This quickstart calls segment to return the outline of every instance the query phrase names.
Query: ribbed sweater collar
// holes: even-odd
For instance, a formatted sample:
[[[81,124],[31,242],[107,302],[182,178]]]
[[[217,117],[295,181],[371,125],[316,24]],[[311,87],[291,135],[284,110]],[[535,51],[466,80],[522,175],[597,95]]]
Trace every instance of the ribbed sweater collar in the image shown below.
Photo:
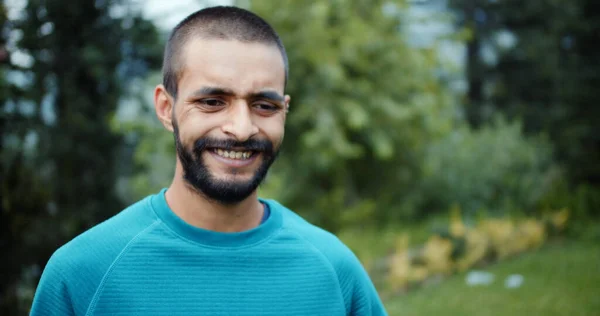
[[[258,199],[269,206],[271,214],[266,221],[260,225],[247,231],[232,233],[217,232],[204,229],[193,226],[187,223],[175,214],[167,204],[165,196],[166,188],[161,190],[158,194],[152,196],[150,201],[153,209],[159,218],[173,231],[179,235],[189,240],[202,245],[212,247],[227,247],[232,248],[252,246],[266,240],[282,227],[282,215],[279,204],[272,200]]]

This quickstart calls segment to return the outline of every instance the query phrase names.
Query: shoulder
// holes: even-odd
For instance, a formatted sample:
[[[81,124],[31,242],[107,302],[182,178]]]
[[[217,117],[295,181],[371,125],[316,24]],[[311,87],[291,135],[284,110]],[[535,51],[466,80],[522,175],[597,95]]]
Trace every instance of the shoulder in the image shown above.
[[[98,262],[98,259],[109,259],[117,255],[118,252],[137,235],[153,224],[157,219],[152,210],[150,203],[150,196],[144,199],[135,203],[112,217],[82,233],[58,249],[53,255],[50,261],[55,261],[67,263],[71,262],[75,264],[88,262]]]
[[[283,228],[294,233],[320,250],[329,254],[342,255],[348,255],[349,249],[333,234],[317,226],[310,223],[293,211],[274,200],[268,200],[271,206],[274,206],[282,214],[283,220]]]
[[[98,286],[113,263],[128,246],[132,242],[146,231],[150,230],[158,221],[150,205],[150,196],[125,209],[116,215],[86,231],[56,250],[48,262],[43,272],[38,291],[42,292],[46,290],[68,293],[68,298],[76,311],[84,313]],[[59,285],[61,288],[53,288]]]
[[[328,260],[339,275],[352,274],[354,269],[362,269],[362,265],[352,251],[335,235],[325,230],[310,223],[291,210],[275,201],[271,201],[283,215],[283,229],[287,230],[303,240],[321,254]]]
[[[332,267],[336,274],[347,313],[353,315],[367,315],[371,316],[376,315],[387,315],[379,297],[368,275],[359,260],[349,248],[338,238],[334,235],[308,222],[292,211],[275,201],[268,200],[276,209],[282,213],[283,221],[283,228],[303,241],[326,259]]]

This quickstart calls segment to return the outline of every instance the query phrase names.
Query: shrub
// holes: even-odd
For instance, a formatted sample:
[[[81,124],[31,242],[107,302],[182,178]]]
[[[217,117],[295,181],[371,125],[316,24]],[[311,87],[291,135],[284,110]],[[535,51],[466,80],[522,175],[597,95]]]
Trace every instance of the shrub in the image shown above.
[[[549,213],[547,219],[530,217],[518,219],[506,218],[486,218],[471,226],[465,224],[460,213],[460,209],[455,207],[452,211],[449,225],[444,231],[432,234],[426,242],[419,247],[409,248],[409,235],[405,233],[398,234],[395,249],[388,259],[387,273],[383,282],[377,279],[384,291],[400,292],[419,285],[425,281],[446,276],[456,272],[463,272],[469,269],[496,261],[503,260],[525,252],[537,249],[547,241],[547,231],[560,231],[564,228],[568,218],[569,211],[565,209]]]
[[[529,213],[549,190],[551,185],[560,175],[559,170],[552,160],[552,150],[550,144],[542,138],[526,138],[521,131],[521,124],[517,122],[509,123],[499,119],[493,124],[474,131],[466,126],[457,128],[428,147],[422,166],[422,178],[419,186],[421,203],[421,208],[431,211],[447,209],[456,202],[469,216],[478,210],[484,209],[493,212],[518,209]]]

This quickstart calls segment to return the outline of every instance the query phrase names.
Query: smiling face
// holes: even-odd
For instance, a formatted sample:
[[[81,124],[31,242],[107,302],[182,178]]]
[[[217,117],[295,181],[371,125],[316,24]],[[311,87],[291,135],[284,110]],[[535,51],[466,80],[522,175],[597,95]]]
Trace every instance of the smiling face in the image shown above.
[[[178,86],[177,100],[173,100],[162,86],[157,87],[155,94],[157,114],[165,126],[174,132],[179,162],[183,177],[194,189],[208,198],[223,204],[232,204],[242,201],[256,190],[276,156],[283,139],[286,111],[289,104],[289,96],[284,96],[285,72],[284,63],[280,52],[276,46],[259,43],[249,43],[232,40],[206,39],[194,39],[187,43],[182,55],[183,68]]]

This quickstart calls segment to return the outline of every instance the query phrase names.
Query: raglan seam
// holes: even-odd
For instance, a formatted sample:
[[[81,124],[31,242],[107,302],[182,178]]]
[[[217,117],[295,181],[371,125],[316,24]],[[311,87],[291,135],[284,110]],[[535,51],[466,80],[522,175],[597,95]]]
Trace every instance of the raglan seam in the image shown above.
[[[104,274],[89,304],[85,315],[88,316],[92,315],[92,314],[95,309],[98,299],[104,288],[105,283],[108,276],[112,271],[114,267],[121,258],[125,255],[126,251],[130,249],[132,244],[139,239],[141,235],[152,230],[161,223],[160,220],[156,220],[148,226],[136,234],[123,248],[115,258],[110,265]]]
[[[340,280],[339,275],[333,264],[326,255],[311,242],[299,233],[284,226],[283,230],[284,229],[297,236],[311,247],[319,256],[323,258],[328,265],[332,272],[335,277],[341,300],[341,304],[344,310],[344,314],[348,314],[348,309],[347,311],[346,306]]]

